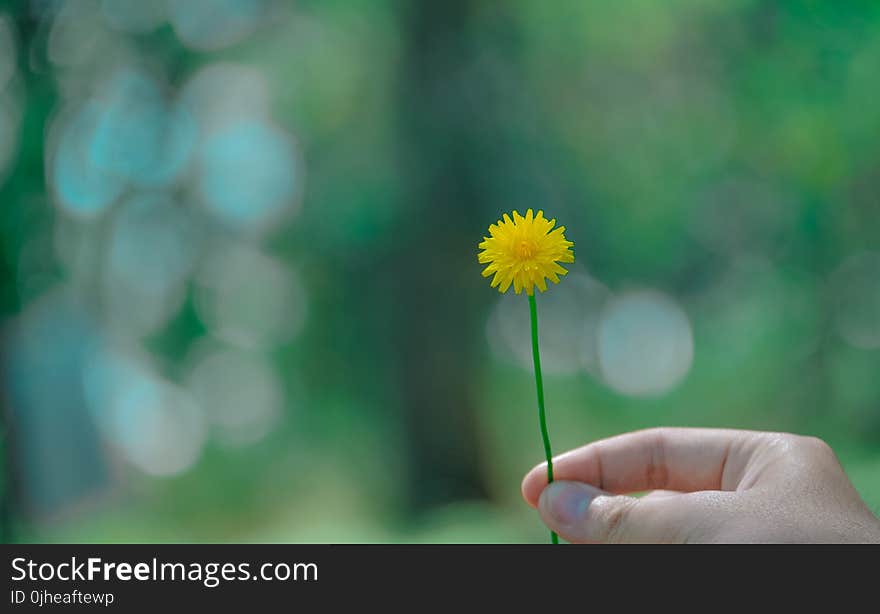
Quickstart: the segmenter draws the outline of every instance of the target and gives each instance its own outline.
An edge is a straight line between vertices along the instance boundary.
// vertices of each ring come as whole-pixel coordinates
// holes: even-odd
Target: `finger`
[[[642,496],[641,499],[656,498],[660,498],[680,495],[682,493],[678,491],[666,490],[657,489],[649,492]]]
[[[545,524],[564,539],[574,543],[674,543],[711,541],[717,536],[731,506],[716,501],[711,504],[704,495],[719,497],[735,497],[735,493],[698,493],[642,498],[612,495],[580,482],[559,481],[551,484],[541,493],[538,509]]]
[[[689,492],[700,490],[733,490],[741,479],[747,464],[760,439],[761,434],[748,431],[716,429],[658,428],[629,433],[594,442],[554,458],[554,478],[584,482],[613,493],[624,493],[655,489]],[[546,463],[531,469],[522,482],[522,493],[528,503],[536,507],[541,492],[547,484]]]

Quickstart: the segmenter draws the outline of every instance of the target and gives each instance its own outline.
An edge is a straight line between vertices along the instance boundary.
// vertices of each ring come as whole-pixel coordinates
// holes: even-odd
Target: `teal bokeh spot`
[[[102,99],[105,106],[90,146],[90,155],[96,166],[109,172],[126,177],[141,187],[162,187],[172,182],[186,166],[195,143],[197,131],[193,116],[185,106],[170,106],[165,100],[156,82],[147,76],[132,70],[122,70],[115,75]]]
[[[171,22],[180,39],[188,46],[202,50],[213,50],[235,43],[252,30],[264,12],[266,3],[262,0],[203,0],[196,2],[189,0],[175,0],[169,6]]]
[[[64,128],[56,150],[51,173],[51,180],[60,205],[69,212],[79,216],[91,217],[99,214],[121,194],[125,187],[125,181],[123,177],[111,173],[95,165],[89,153],[91,143],[98,125],[102,117],[102,108],[93,102],[85,105]]]
[[[258,120],[243,120],[231,124],[210,136],[204,141],[201,163],[200,189],[205,204],[212,213],[224,223],[241,230],[254,231],[263,229],[277,219],[294,201],[298,185],[299,172],[292,144],[282,132]]]

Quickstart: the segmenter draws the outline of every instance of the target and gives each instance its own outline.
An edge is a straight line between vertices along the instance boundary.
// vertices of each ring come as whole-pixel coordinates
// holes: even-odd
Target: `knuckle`
[[[804,453],[808,458],[825,466],[836,466],[838,462],[836,454],[830,446],[823,440],[819,438],[811,436],[801,438],[801,447]]]
[[[801,437],[787,433],[764,433],[762,437],[765,450],[780,456],[785,456],[798,449]]]
[[[834,466],[838,464],[837,457],[830,445],[818,437],[782,433],[773,435],[768,441],[769,448],[773,450],[775,456],[783,458],[786,462],[801,467],[809,467]]]
[[[824,455],[829,455],[833,453],[831,447],[823,440],[817,437],[811,436],[805,436],[800,438],[801,440],[801,444],[807,449],[813,452]]]

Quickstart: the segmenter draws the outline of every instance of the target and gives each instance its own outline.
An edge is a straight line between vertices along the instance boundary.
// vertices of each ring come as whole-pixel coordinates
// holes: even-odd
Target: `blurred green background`
[[[567,279],[539,299],[549,429],[556,452],[617,432],[658,425],[717,426],[812,433],[829,441],[872,510],[880,506],[880,4],[875,1],[691,0],[564,1],[415,0],[24,0],[0,3],[0,308],[3,318],[3,541],[543,542],[547,532],[519,497],[520,476],[542,458],[529,353],[525,298],[498,295],[480,275],[475,246],[503,210],[539,208],[565,225],[578,259]]]

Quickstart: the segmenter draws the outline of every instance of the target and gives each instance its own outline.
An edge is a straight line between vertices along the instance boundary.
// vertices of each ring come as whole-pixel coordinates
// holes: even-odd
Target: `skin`
[[[657,428],[624,434],[591,443],[554,458],[554,483],[547,487],[546,463],[536,466],[523,479],[522,490],[525,501],[537,509],[546,525],[572,543],[666,543],[857,542],[880,543],[880,520],[868,509],[849,480],[831,448],[820,439],[790,434],[717,429]],[[637,498],[627,493],[654,491]]]

